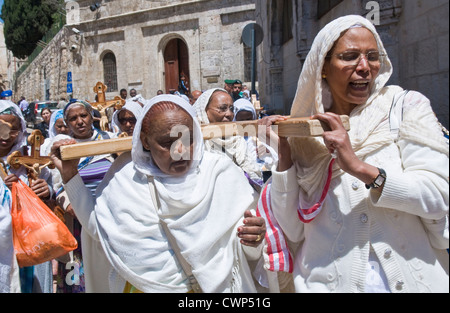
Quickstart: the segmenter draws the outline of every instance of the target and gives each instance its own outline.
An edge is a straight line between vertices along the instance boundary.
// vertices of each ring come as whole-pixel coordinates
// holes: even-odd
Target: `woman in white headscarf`
[[[392,73],[392,66],[375,27],[367,20],[359,16],[346,16],[331,22],[317,36],[303,67],[291,113],[292,117],[312,116],[329,124],[332,129],[319,138],[281,138],[279,167],[273,170],[273,180],[267,192],[271,198],[266,199],[287,238],[296,248],[292,266],[296,292],[448,292],[448,213],[449,202],[448,167],[448,146],[428,100],[418,92],[410,92],[398,103],[404,114],[390,121],[391,107],[397,97],[403,94],[403,89],[397,86],[385,86]],[[351,130],[347,133],[338,115],[350,115]],[[393,129],[400,124],[399,133],[396,137],[391,135]]]
[[[112,122],[113,129],[118,128],[117,135],[125,133],[129,136],[132,136],[136,123],[137,119],[140,115],[142,111],[142,105],[138,101],[128,100],[122,109],[115,111],[113,115]]]
[[[59,286],[63,292],[80,293],[87,291],[94,290],[98,292],[104,292],[109,291],[102,282],[107,279],[108,273],[100,271],[94,266],[90,266],[90,251],[95,251],[98,247],[90,241],[84,239],[88,236],[80,223],[78,216],[73,212],[72,205],[63,185],[57,191],[56,201],[65,213],[66,224],[79,243],[78,248],[71,253],[73,256],[73,261],[60,267],[61,269],[60,274],[63,278],[63,282]],[[64,120],[70,131],[70,135],[59,134],[51,139],[55,142],[66,139],[72,139],[78,143],[90,142],[111,139],[118,136],[110,132],[100,130],[95,128],[93,124],[94,119],[92,106],[87,102],[82,100],[72,99],[65,107],[63,112]],[[88,188],[93,196],[96,189],[108,171],[115,159],[115,154],[107,154],[84,157],[80,159],[77,167],[83,182]],[[78,279],[64,279],[74,271],[73,270],[79,271]],[[94,257],[97,262],[108,262],[99,255]]]
[[[257,136],[252,136],[250,137],[245,137],[246,142],[247,140],[249,154],[254,157],[259,167],[261,172],[270,177],[270,171],[272,167],[278,160],[278,155],[275,150],[264,142]],[[255,109],[252,103],[248,100],[244,98],[240,98],[234,102],[234,121],[257,120],[257,114]],[[275,141],[277,145],[278,138],[273,131],[269,142],[273,144]]]
[[[240,136],[234,136],[226,138],[217,138],[205,141],[205,149],[210,152],[227,155],[235,164],[239,166],[248,178],[249,182],[258,192],[263,184],[263,176],[259,166],[253,153],[249,153],[248,147],[245,138]],[[198,98],[194,105],[198,120],[201,125],[209,125],[210,123],[229,122],[233,121],[234,117],[234,111],[233,98],[223,89],[219,88],[215,88],[206,91]]]
[[[99,270],[110,269],[108,285],[112,292],[189,292],[193,288],[176,254],[176,247],[169,243],[169,233],[174,237],[182,257],[192,268],[193,275],[204,292],[257,292],[248,261],[258,260],[262,252],[262,242],[265,231],[264,220],[252,216],[251,210],[256,207],[257,196],[237,167],[226,157],[204,151],[201,129],[191,105],[180,97],[169,95],[162,95],[154,98],[147,103],[142,114],[138,119],[133,137],[133,148],[131,153],[122,154],[115,162],[97,191],[96,200],[90,197],[76,170],[76,162],[66,161],[62,163],[58,158],[58,146],[72,142],[59,142],[52,148],[54,162],[61,171],[69,197],[77,215],[93,241],[100,242],[109,261],[105,264],[95,264]],[[165,230],[162,223],[166,224],[169,230]]]

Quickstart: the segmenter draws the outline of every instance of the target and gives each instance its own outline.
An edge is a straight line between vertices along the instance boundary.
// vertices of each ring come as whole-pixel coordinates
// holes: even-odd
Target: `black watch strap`
[[[379,172],[379,174],[372,183],[373,184],[367,185],[366,183],[366,188],[369,189],[374,188],[372,189],[376,189],[382,186],[384,183],[386,179],[386,171],[385,173],[384,169],[378,168]]]

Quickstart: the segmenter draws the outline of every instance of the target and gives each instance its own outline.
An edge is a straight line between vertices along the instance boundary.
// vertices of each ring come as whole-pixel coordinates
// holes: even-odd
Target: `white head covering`
[[[227,93],[228,93],[225,89],[219,88],[214,88],[206,91],[202,93],[194,104],[195,111],[198,119],[201,125],[206,125],[210,124],[210,122],[206,112],[206,109],[210,101],[212,94],[217,91],[221,91]]]
[[[0,100],[0,115],[2,115],[2,112],[8,111],[9,113],[7,114],[12,114],[20,118],[21,129],[15,143],[10,152],[16,151],[20,149],[22,147],[27,145],[26,126],[26,121],[24,118],[20,109],[16,104],[9,100]]]
[[[119,129],[118,134],[122,133],[122,132],[119,125],[120,125],[119,119],[118,117],[119,113],[123,110],[127,110],[133,113],[137,120],[141,113],[142,113],[143,109],[140,103],[136,101],[132,100],[127,100],[125,105],[120,110],[116,110],[113,115],[112,120],[112,124],[113,128],[117,127]]]
[[[356,14],[336,19],[324,27],[316,37],[304,65],[299,79],[297,91],[291,110],[291,117],[305,117],[324,112],[332,106],[332,98],[327,82],[322,77],[322,71],[327,55],[337,41],[346,30],[355,27],[363,27],[371,31],[376,40],[380,53],[388,55],[372,22]],[[387,56],[381,59],[381,65],[379,73],[372,86],[371,95],[366,103],[355,108],[351,114],[350,119],[351,129],[349,133],[353,149],[360,158],[390,142],[389,133],[379,125],[387,119],[393,96],[402,89],[398,87],[385,87],[392,73],[392,64]],[[310,195],[322,192],[327,170],[331,157],[323,142],[323,138],[290,138],[293,158],[297,171],[299,185]],[[343,173],[335,162],[333,177]],[[315,195],[310,201],[318,201]]]
[[[140,135],[144,118],[148,111],[157,103],[165,101],[174,103],[188,113],[193,118],[194,126],[194,150],[193,161],[191,165],[191,168],[186,175],[188,175],[195,171],[203,156],[204,147],[203,144],[203,135],[199,124],[196,118],[194,110],[192,106],[182,98],[177,96],[164,94],[164,95],[156,96],[147,102],[136,124],[133,136],[133,141],[132,156],[137,170],[146,175],[157,177],[169,177],[169,175],[162,173],[158,167],[154,163],[150,152],[144,150]]]
[[[263,176],[257,164],[255,158],[249,154],[247,143],[244,137],[238,136],[233,136],[226,139],[218,138],[205,141],[205,150],[215,153],[224,154],[223,149],[225,149],[225,154],[233,160],[243,171],[249,175],[252,180],[258,180]],[[210,123],[206,110],[212,95],[217,91],[222,91],[228,93],[223,89],[219,88],[215,88],[206,91],[198,98],[194,105],[198,120],[203,125],[209,125]]]
[[[55,124],[58,119],[63,119],[64,121],[64,110],[62,109],[55,111],[51,116],[49,124],[49,138],[52,139],[56,136],[58,135],[55,128]],[[64,122],[65,124],[65,121]]]
[[[293,102],[291,113],[291,117],[307,117],[319,113],[324,113],[326,109],[330,109],[332,100],[328,85],[322,78],[322,72],[327,54],[332,48],[335,43],[345,31],[356,26],[366,28],[372,32],[377,42],[380,53],[388,55],[374,25],[368,20],[360,16],[354,15],[350,15],[334,20],[323,28],[316,37],[309,53],[306,59],[299,79],[298,86],[295,98]],[[372,89],[371,96],[364,106],[368,106],[379,93],[392,75],[392,64],[387,56],[383,58],[380,70]]]
[[[247,111],[252,113],[253,119],[254,120],[258,119],[257,118],[256,110],[255,109],[252,103],[248,100],[244,98],[242,98],[235,101],[234,104],[235,109],[234,112],[235,115],[234,120],[236,120],[236,117],[239,112],[243,111]]]

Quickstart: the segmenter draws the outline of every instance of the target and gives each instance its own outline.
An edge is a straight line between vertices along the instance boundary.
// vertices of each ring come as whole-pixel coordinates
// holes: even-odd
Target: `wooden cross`
[[[18,169],[22,166],[25,166],[27,168],[27,172],[30,183],[34,180],[38,179],[41,171],[43,168],[48,167],[53,170],[55,167],[49,156],[41,156],[40,149],[45,139],[40,130],[33,130],[32,134],[28,137],[28,141],[31,145],[31,156],[23,156],[18,150],[9,155],[7,159],[7,163],[14,169]]]
[[[132,137],[124,137],[126,138],[111,139],[64,146],[60,147],[61,156],[62,160],[71,160],[83,157],[131,151],[132,147]],[[312,120],[309,118],[290,118],[285,121],[279,122],[274,125],[278,127],[277,135],[285,137],[308,137],[321,136],[329,127],[318,120]],[[216,138],[222,138],[234,136],[258,136],[258,129],[257,120],[225,123],[217,123],[202,126],[203,139],[208,140]],[[350,130],[350,122],[348,116],[340,116],[346,130]]]
[[[117,110],[119,110],[125,105],[125,101],[120,96],[116,96],[113,100],[106,101],[105,93],[108,87],[101,82],[97,82],[96,86],[94,87],[94,91],[97,95],[97,102],[91,104],[94,108],[100,112],[101,116],[100,126],[103,131],[109,131],[108,120],[106,113],[106,109],[113,107]]]

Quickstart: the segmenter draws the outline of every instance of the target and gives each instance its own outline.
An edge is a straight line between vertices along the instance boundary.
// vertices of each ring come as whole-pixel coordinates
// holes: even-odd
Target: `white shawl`
[[[244,137],[238,136],[232,136],[234,137],[223,138],[218,138],[204,141],[206,150],[214,153],[225,154],[246,173],[248,174],[250,178],[256,181],[261,179],[262,174],[257,164],[254,156],[249,154],[247,143]],[[206,112],[206,109],[214,92],[219,90],[225,92],[227,92],[224,89],[216,88],[205,91],[197,100],[194,105],[197,115],[198,120],[201,125],[209,125],[210,122]]]
[[[300,76],[296,95],[292,106],[291,117],[305,117],[324,112],[331,107],[332,97],[326,80],[322,79],[322,69],[324,65],[326,56],[343,32],[354,26],[358,25],[369,29],[374,35],[378,44],[378,50],[386,55],[386,51],[374,26],[364,18],[356,15],[339,18],[330,23],[321,30],[315,39]],[[392,97],[402,89],[398,87],[384,87],[392,73],[392,67],[389,57],[384,57],[379,74],[373,85],[371,95],[366,104],[357,107],[350,116],[351,129],[349,134],[353,148],[358,157],[362,157],[390,142],[389,133],[381,133],[380,124],[387,120]],[[293,158],[297,171],[299,184],[308,196],[312,196],[311,201],[317,201],[317,193],[321,193],[331,157],[323,142],[323,138],[290,138]],[[333,177],[339,176],[342,172],[335,162]]]
[[[191,105],[181,98],[173,95],[162,95],[154,98],[147,103],[137,123],[133,138],[132,162],[121,157],[114,164],[97,191],[96,213],[100,240],[109,260],[118,274],[142,292],[188,292],[186,278],[175,256],[159,223],[159,218],[164,219],[176,240],[184,257],[191,265],[195,276],[204,292],[256,292],[242,247],[236,235],[237,228],[241,223],[245,210],[256,208],[255,196],[252,189],[238,169],[225,157],[204,152],[201,130]],[[162,101],[174,102],[194,118],[194,159],[190,170],[185,176],[176,178],[163,174],[153,163],[150,152],[144,150],[140,138],[143,118],[153,105]],[[149,189],[148,176],[153,176],[161,207],[157,214]]]

